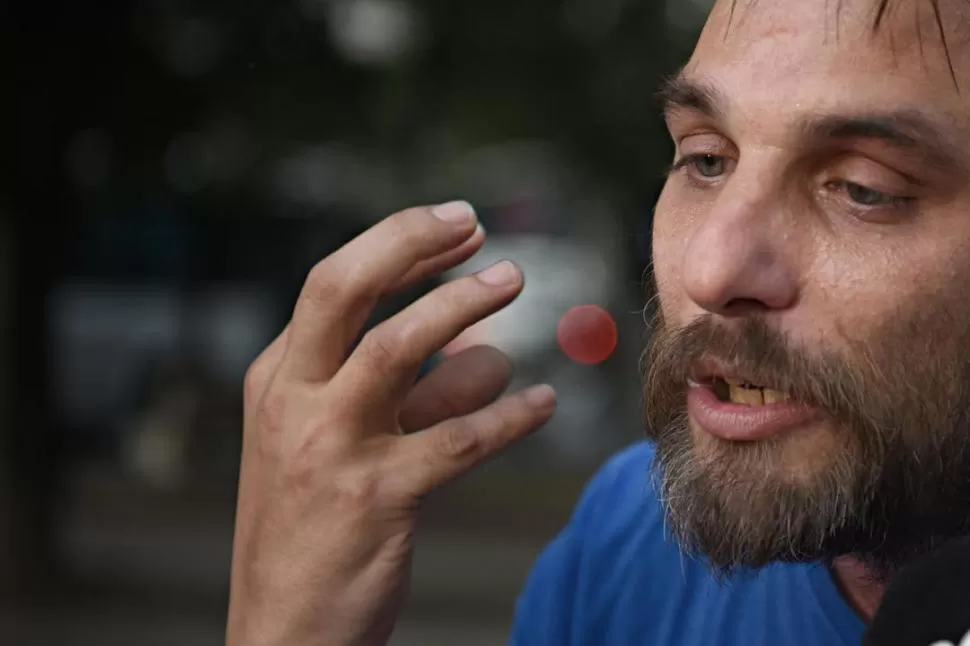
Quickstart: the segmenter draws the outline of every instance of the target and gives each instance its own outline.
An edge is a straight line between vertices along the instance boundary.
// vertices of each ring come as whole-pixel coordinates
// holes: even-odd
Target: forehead
[[[897,108],[939,112],[964,123],[970,123],[970,7],[964,0],[891,0],[877,31],[873,28],[880,0],[718,0],[684,73],[687,77],[715,82],[729,98],[761,99],[766,107],[841,109]]]

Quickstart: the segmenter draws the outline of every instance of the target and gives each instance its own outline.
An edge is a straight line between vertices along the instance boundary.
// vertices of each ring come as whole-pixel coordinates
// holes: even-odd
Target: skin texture
[[[723,570],[781,560],[829,559],[848,597],[864,616],[875,612],[883,581],[897,568],[942,540],[966,534],[970,493],[962,482],[967,471],[970,341],[966,322],[970,316],[970,175],[970,45],[966,36],[970,7],[957,0],[939,2],[940,23],[930,2],[896,3],[873,31],[873,3],[864,0],[749,2],[718,2],[688,65],[665,91],[667,124],[677,147],[677,161],[656,209],[654,240],[655,335],[647,354],[647,413],[651,436],[658,441],[658,466],[673,527],[684,543],[708,555]],[[694,363],[713,356],[821,410],[821,418],[785,435],[748,443],[714,438],[685,414],[686,380]],[[907,138],[886,138],[886,124],[902,127]]]
[[[316,266],[308,276],[289,326],[252,365],[246,379],[244,444],[239,490],[227,639],[229,646],[356,646],[386,643],[406,591],[413,533],[420,501],[427,493],[469,469],[549,420],[555,408],[555,395],[546,385],[496,399],[511,378],[509,360],[495,348],[473,347],[453,357],[415,384],[415,379],[424,360],[472,324],[510,303],[523,287],[521,272],[508,263],[444,285],[368,332],[351,353],[349,348],[379,298],[407,283],[458,264],[479,250],[485,238],[469,206],[455,203],[443,211],[467,214],[461,222],[443,222],[428,208],[411,209],[389,217]]]

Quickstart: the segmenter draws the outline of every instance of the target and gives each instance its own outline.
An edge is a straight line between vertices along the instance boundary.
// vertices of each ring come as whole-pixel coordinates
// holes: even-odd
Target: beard
[[[970,534],[970,335],[965,324],[940,307],[901,313],[882,322],[861,342],[840,330],[840,349],[798,347],[758,315],[730,318],[705,315],[680,328],[669,327],[658,307],[644,361],[646,431],[656,445],[655,470],[670,528],[685,550],[703,557],[722,575],[740,567],[758,568],[773,562],[831,561],[840,556],[856,556],[878,578],[891,576],[899,567],[945,541]],[[687,385],[692,366],[705,359],[719,360],[739,369],[755,383],[767,384],[824,413],[824,422],[762,440],[748,442],[723,440],[694,427],[686,412]]]

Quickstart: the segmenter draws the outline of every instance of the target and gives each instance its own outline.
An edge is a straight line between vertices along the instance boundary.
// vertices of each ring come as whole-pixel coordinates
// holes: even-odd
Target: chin
[[[776,561],[813,561],[834,556],[836,539],[858,514],[855,504],[860,498],[859,454],[846,439],[852,436],[827,423],[816,423],[795,431],[756,441],[730,441],[708,433],[686,417],[676,434],[671,426],[657,437],[657,465],[670,526],[686,551],[705,557],[716,570],[727,572],[738,567],[760,567]]]
[[[756,481],[767,479],[765,487],[775,484],[810,487],[821,477],[834,466],[835,459],[851,449],[846,440],[847,434],[825,421],[812,423],[791,431],[755,441],[736,441],[726,440],[708,432],[694,420],[690,420],[689,425],[694,457],[702,463],[715,464],[732,464],[735,478],[747,481],[752,479]]]

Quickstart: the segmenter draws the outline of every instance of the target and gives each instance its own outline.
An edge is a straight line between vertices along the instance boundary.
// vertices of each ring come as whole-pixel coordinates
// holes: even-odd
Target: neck
[[[843,595],[851,607],[867,623],[871,622],[881,602],[885,590],[886,584],[874,577],[867,567],[858,559],[851,557],[840,557],[833,562],[832,567],[834,577]]]

